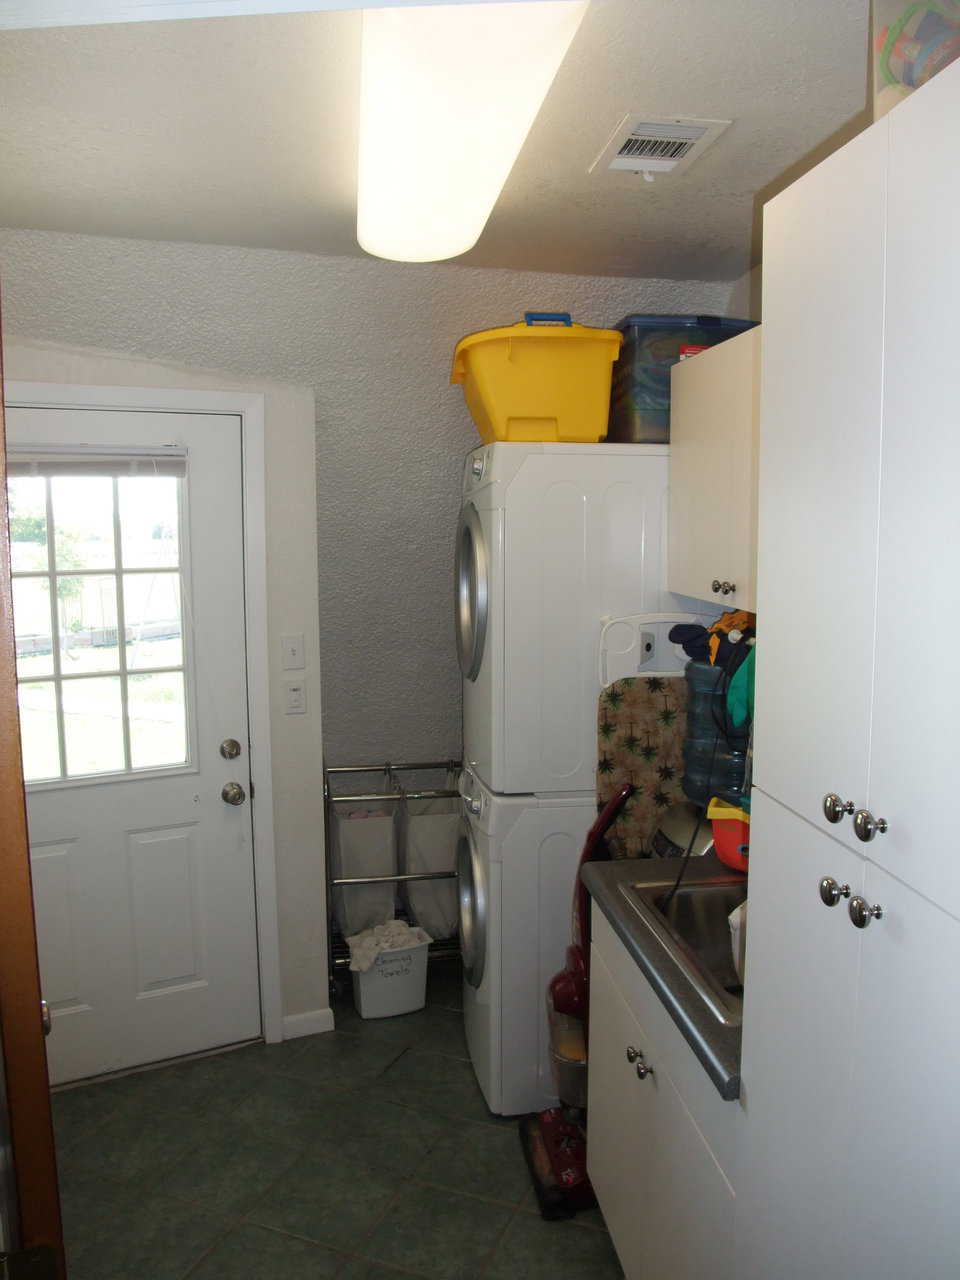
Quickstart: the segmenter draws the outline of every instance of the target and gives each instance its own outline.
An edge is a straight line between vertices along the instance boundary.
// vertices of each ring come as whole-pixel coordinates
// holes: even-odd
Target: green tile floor
[[[375,1280],[417,1276],[435,1280],[616,1280],[623,1276],[598,1211],[569,1222],[544,1223],[537,1213],[515,1125],[488,1113],[466,1056],[457,966],[445,961],[432,966],[426,1009],[400,1018],[363,1022],[348,1002],[337,1009],[337,1031],[273,1046],[258,1045],[55,1093],[54,1112],[70,1280]]]

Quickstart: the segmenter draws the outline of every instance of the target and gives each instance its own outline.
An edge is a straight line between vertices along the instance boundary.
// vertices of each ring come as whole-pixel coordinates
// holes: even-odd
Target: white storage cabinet
[[[756,609],[757,469],[761,335],[758,327],[678,363],[672,368],[669,517],[667,578],[670,591],[694,598],[713,601],[726,608]]]
[[[733,1280],[734,1191],[703,1130],[718,1138],[721,1153],[729,1154],[724,1132],[737,1117],[737,1103],[722,1100],[613,930],[594,907],[590,986],[589,1117],[588,1165],[590,1177],[628,1280],[701,1280],[704,1275]]]
[[[950,230],[960,191],[957,168],[946,162],[960,108],[960,68],[957,63],[774,200],[766,209],[759,537],[757,694],[750,897],[742,1072],[746,1161],[737,1201],[739,1269],[746,1277],[819,1277],[823,1280],[947,1279],[960,1265],[960,1217],[956,1214],[954,1166],[960,1115],[955,1079],[960,1050],[960,875],[951,809],[958,700],[953,688],[954,638],[960,631],[960,595],[943,572],[960,558],[958,502],[960,370],[946,352],[960,289],[960,252]],[[882,911],[858,930],[848,912],[855,895]],[[819,897],[821,877],[832,876],[844,895],[830,908]],[[823,799],[832,792],[839,800],[829,821]]]
[[[956,1274],[960,1245],[954,1166],[960,1109],[955,1099],[957,1062],[960,1058],[960,923],[877,867],[755,789],[752,816],[752,851],[742,1074],[747,1159],[738,1207],[739,1273],[749,1280],[804,1280],[813,1275],[825,1280],[946,1280]],[[856,894],[883,912],[864,929],[853,927],[847,905]],[[819,884],[827,875],[849,893],[830,908],[820,899]]]
[[[960,719],[955,691],[960,598],[949,573],[960,555],[960,430],[960,364],[948,354],[960,290],[960,258],[950,216],[960,200],[960,171],[945,162],[960,109],[960,65],[955,64],[773,201],[765,211],[763,421],[760,473],[760,609],[763,636],[757,663],[756,785],[953,913],[960,916],[960,859],[945,856],[950,800],[957,788],[955,757]],[[887,823],[887,830],[862,844],[849,813],[834,826],[823,816],[823,797],[829,793]]]

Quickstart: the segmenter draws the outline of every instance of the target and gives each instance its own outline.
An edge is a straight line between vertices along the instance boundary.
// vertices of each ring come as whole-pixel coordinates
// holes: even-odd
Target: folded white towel
[[[405,921],[395,919],[365,930],[346,939],[350,952],[350,970],[358,972],[367,972],[373,965],[380,954],[430,942],[432,938],[422,928],[409,926]]]

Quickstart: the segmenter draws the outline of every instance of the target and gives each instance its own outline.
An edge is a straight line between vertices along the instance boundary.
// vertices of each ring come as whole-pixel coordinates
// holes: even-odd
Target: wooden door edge
[[[41,1007],[42,998],[37,953],[21,755],[12,606],[11,568],[6,485],[5,433],[2,400],[0,394],[0,831],[0,883],[3,887],[3,921],[0,930],[0,1020],[21,1249],[45,1246],[55,1251],[59,1276],[66,1276],[52,1118]],[[2,355],[0,351],[0,392],[2,388]]]

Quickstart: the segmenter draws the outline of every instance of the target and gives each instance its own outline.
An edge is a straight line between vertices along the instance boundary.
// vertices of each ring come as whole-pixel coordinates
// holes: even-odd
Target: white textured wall
[[[458,507],[462,456],[478,442],[459,390],[447,384],[455,341],[472,331],[515,321],[525,309],[566,310],[587,324],[613,324],[628,312],[727,312],[730,284],[586,277],[465,268],[447,264],[410,265],[259,250],[86,237],[29,231],[0,231],[0,262],[6,335],[75,343],[251,376],[311,385],[316,393],[321,663],[324,686],[324,738],[329,763],[455,755],[460,750],[459,685],[451,624],[451,545]]]
[[[761,300],[762,268],[758,264],[731,283],[728,305],[728,315],[756,320],[761,320]]]

